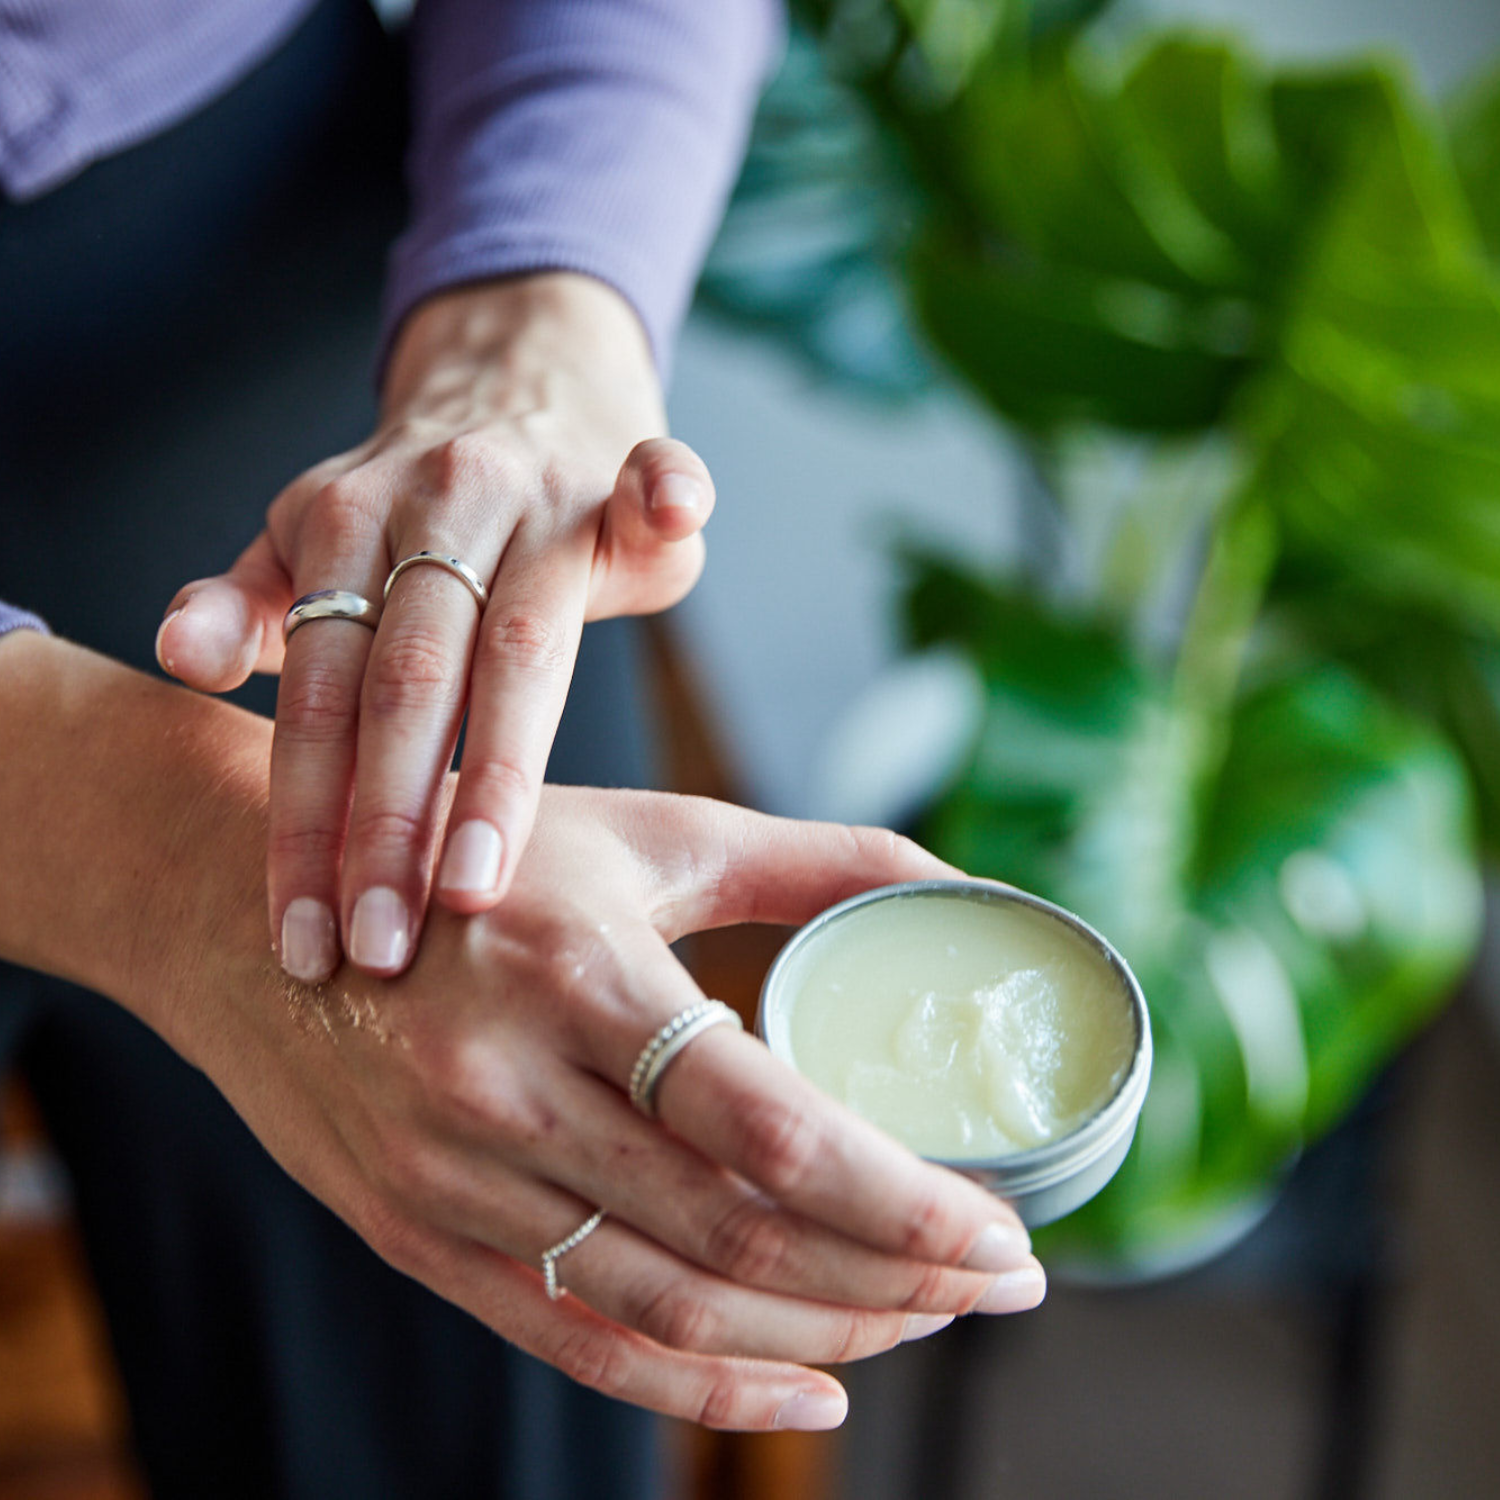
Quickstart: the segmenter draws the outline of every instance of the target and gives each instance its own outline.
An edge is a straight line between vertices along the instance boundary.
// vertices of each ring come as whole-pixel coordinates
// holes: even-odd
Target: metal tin
[[[788,978],[795,962],[823,933],[850,913],[873,903],[941,897],[999,905],[1025,905],[1066,927],[1106,960],[1134,1017],[1136,1041],[1131,1063],[1114,1095],[1090,1118],[1067,1135],[1030,1150],[992,1158],[949,1160],[930,1158],[966,1175],[1012,1203],[1027,1226],[1037,1226],[1061,1218],[1092,1198],[1113,1176],[1129,1150],[1150,1080],[1152,1045],[1148,1011],[1140,986],[1121,955],[1098,932],[1070,911],[1023,891],[998,883],[974,880],[931,880],[882,887],[851,898],[821,913],[792,937],[772,964],[762,987],[756,1029],[774,1055],[794,1066],[787,1003]]]

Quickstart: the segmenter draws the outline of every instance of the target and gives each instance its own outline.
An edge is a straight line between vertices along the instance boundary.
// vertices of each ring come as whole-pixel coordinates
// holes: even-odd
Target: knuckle
[[[350,843],[377,854],[398,852],[424,845],[428,835],[430,815],[426,810],[392,806],[364,807],[350,830]]]
[[[277,732],[300,743],[319,745],[340,739],[351,731],[356,717],[356,699],[350,687],[335,670],[320,665],[314,660],[306,660],[297,672],[282,679],[277,706]]]
[[[393,1133],[384,1137],[378,1146],[372,1168],[373,1174],[391,1201],[409,1208],[425,1205],[430,1195],[433,1184],[423,1152],[403,1135]]]
[[[477,432],[465,432],[451,436],[427,449],[421,461],[424,479],[433,491],[443,496],[480,491],[490,491],[504,486],[510,477],[508,461],[493,440]]]
[[[885,828],[869,826],[862,826],[849,829],[860,862],[882,869],[906,867],[916,861],[921,853],[917,845],[905,837]]]
[[[466,793],[472,793],[475,806],[496,810],[532,800],[539,794],[540,774],[532,771],[515,759],[500,755],[476,755],[466,752],[462,768]]]
[[[446,643],[433,632],[407,627],[377,650],[368,665],[364,688],[364,709],[379,719],[404,715],[415,709],[450,706],[458,697],[458,674]]]
[[[680,1287],[668,1286],[651,1297],[641,1308],[635,1320],[638,1329],[658,1343],[667,1347],[692,1352],[709,1352],[716,1347],[720,1326],[720,1319],[702,1299]]]
[[[609,1396],[621,1396],[628,1391],[632,1378],[634,1361],[626,1345],[606,1329],[570,1329],[553,1348],[551,1362],[563,1373],[580,1384]]]
[[[791,1243],[787,1225],[763,1204],[752,1200],[735,1205],[711,1229],[705,1249],[708,1264],[746,1285],[763,1286],[778,1284],[784,1274],[791,1256]]]
[[[565,670],[568,664],[569,652],[565,634],[561,627],[538,610],[499,610],[487,615],[482,627],[478,649],[483,664],[488,667],[518,668],[529,673],[550,674]]]
[[[881,1315],[850,1310],[838,1317],[831,1331],[827,1351],[819,1362],[830,1363],[841,1363],[862,1358],[881,1351],[895,1341],[890,1336],[890,1329],[903,1327],[904,1320]]]
[[[556,1133],[559,1123],[556,1114],[538,1102],[531,1092],[521,1087],[514,1070],[499,1057],[491,1044],[472,1041],[439,1049],[423,1066],[422,1089],[434,1114],[461,1129],[476,1129],[486,1140],[525,1147],[535,1147]]]
[[[737,1384],[733,1377],[727,1375],[713,1381],[706,1390],[698,1408],[697,1421],[707,1428],[726,1428],[738,1425],[739,1393]]]
[[[935,1190],[924,1186],[918,1190],[904,1215],[900,1249],[904,1253],[915,1258],[942,1261],[955,1261],[961,1256],[963,1245],[942,1196]]]
[[[319,485],[312,498],[311,521],[320,539],[337,544],[352,540],[369,540],[379,533],[379,525],[372,487],[361,481],[356,470],[341,474]]]
[[[747,1104],[740,1116],[742,1154],[750,1177],[779,1198],[795,1196],[811,1176],[822,1145],[821,1132],[813,1120],[803,1112],[773,1100],[757,1099]]]
[[[342,849],[341,830],[335,826],[319,822],[284,824],[278,821],[274,823],[268,838],[269,862],[282,869],[289,867],[332,869]]]
[[[922,1312],[948,1308],[948,1294],[950,1290],[950,1273],[946,1267],[934,1264],[923,1264],[918,1269],[907,1293],[898,1305],[903,1312]]]

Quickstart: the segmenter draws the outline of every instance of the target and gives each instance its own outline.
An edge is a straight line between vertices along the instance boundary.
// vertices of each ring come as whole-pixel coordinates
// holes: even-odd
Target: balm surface
[[[1112,1099],[1132,1062],[1136,1026],[1128,994],[1104,954],[1064,923],[1023,903],[994,902],[936,893],[872,901],[835,919],[811,936],[784,978],[793,1065],[805,1076],[923,1155],[953,1160],[1003,1156],[1038,1146],[1076,1129]]]

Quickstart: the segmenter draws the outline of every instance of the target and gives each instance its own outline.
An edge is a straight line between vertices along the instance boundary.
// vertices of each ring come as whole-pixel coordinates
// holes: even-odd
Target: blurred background
[[[902,825],[959,864],[1039,890],[1098,924],[1132,960],[1152,1004],[1158,1065],[1134,1153],[1101,1198],[1038,1238],[1054,1282],[1044,1309],[1023,1319],[975,1320],[848,1372],[854,1412],[837,1436],[742,1439],[681,1432],[682,1493],[722,1500],[1016,1496],[1482,1497],[1500,1494],[1500,1290],[1500,981],[1486,936],[1484,876],[1500,824],[1500,11],[1487,0],[796,0],[792,35],[676,367],[673,428],[708,460],[720,491],[704,582],[651,638],[669,780],[783,812]],[[0,1177],[0,1496],[120,1495],[121,1418],[83,1276],[72,1273],[65,1191],[20,1099],[11,1099]],[[749,1007],[777,938],[730,935],[694,951],[704,987]]]

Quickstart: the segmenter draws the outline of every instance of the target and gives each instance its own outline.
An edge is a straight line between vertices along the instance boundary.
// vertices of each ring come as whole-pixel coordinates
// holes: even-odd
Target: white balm
[[[938,889],[916,889],[898,899],[857,902],[807,933],[777,982],[789,1059],[802,1074],[923,1155],[957,1163],[1008,1156],[1057,1141],[1093,1118],[1117,1095],[1138,1051],[1138,1022],[1129,990],[1103,942],[1042,904],[1018,900],[973,900]]]

